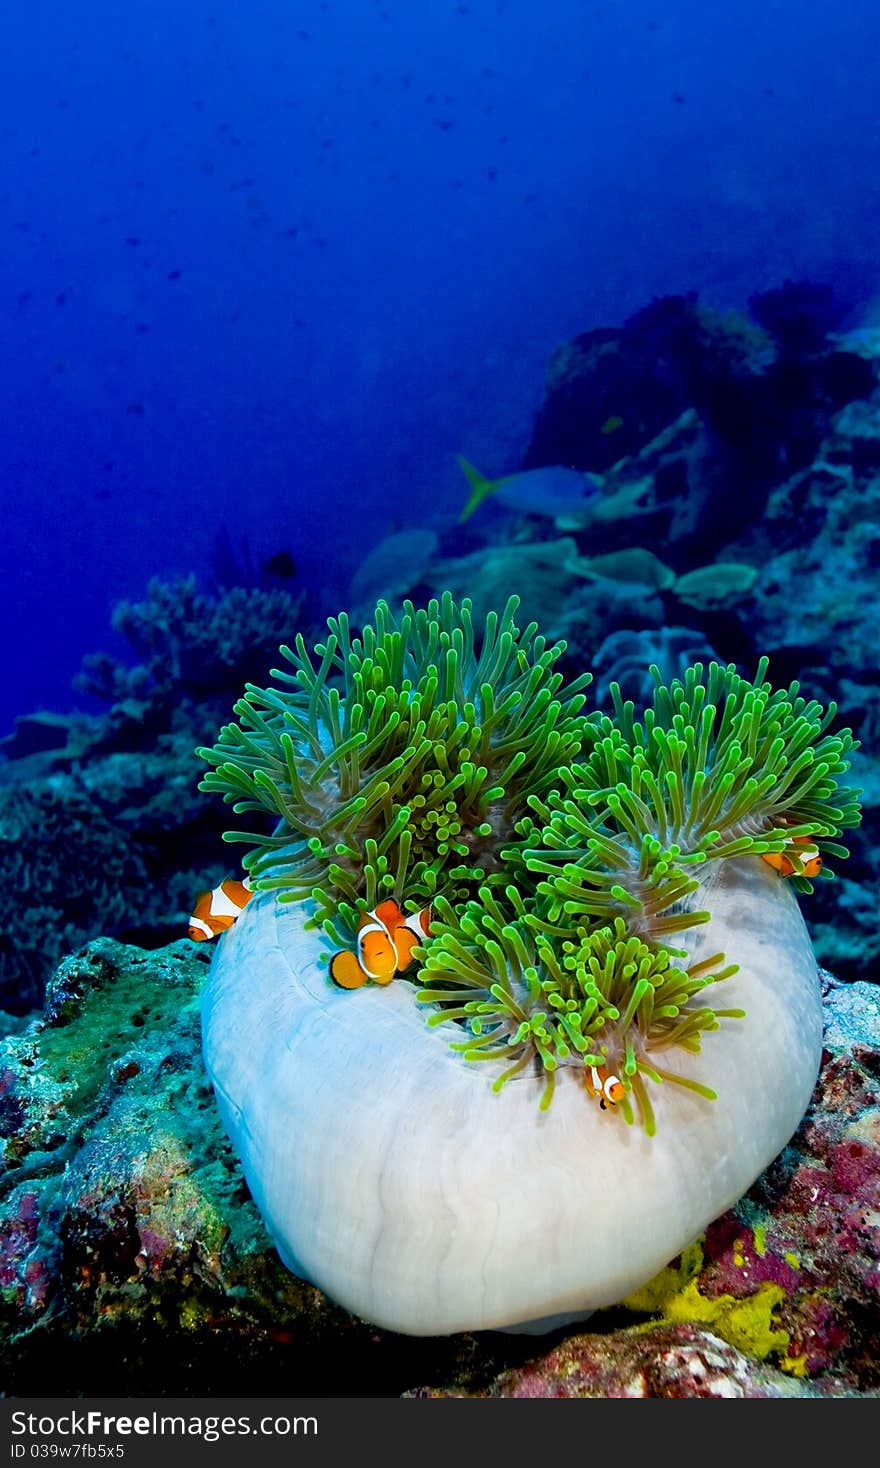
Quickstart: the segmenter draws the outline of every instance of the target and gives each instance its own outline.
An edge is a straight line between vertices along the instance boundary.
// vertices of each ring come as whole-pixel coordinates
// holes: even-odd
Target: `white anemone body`
[[[580,1068],[561,1069],[550,1109],[538,1110],[544,1080],[524,1073],[494,1093],[490,1085],[504,1064],[467,1061],[449,1049],[453,1024],[431,1027],[407,980],[343,992],[328,978],[326,937],[303,927],[307,908],[258,894],[218,945],[203,999],[204,1054],[223,1119],[262,1217],[286,1265],[357,1315],[382,1327],[419,1336],[498,1328],[581,1314],[614,1303],[648,1280],[740,1197],[789,1140],[809,1103],[821,1057],[822,1018],[817,966],[794,892],[765,862],[751,856],[713,864],[693,901],[712,912],[711,922],[685,933],[678,944],[696,960],[721,951],[740,971],[706,995],[713,1007],[748,1011],[704,1036],[701,1053],[665,1050],[657,1063],[717,1090],[715,1102],[670,1083],[648,1084],[656,1116],[654,1137],[587,1096]]]

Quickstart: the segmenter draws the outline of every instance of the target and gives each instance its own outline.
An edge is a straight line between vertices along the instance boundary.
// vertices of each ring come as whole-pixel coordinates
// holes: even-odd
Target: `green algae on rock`
[[[39,1389],[86,1394],[109,1382],[123,1395],[143,1389],[208,1391],[211,1362],[223,1355],[222,1332],[248,1350],[268,1349],[279,1310],[291,1329],[307,1315],[315,1329],[322,1313],[321,1298],[286,1273],[276,1260],[219,1124],[200,1058],[199,995],[206,972],[205,956],[184,940],[155,953],[101,938],[62,963],[49,986],[45,1014],[24,1033],[0,1044],[0,1365],[6,1385],[26,1396]]]

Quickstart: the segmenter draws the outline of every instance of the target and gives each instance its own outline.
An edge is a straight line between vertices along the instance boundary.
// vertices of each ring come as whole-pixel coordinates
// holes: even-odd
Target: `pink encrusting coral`
[[[709,1330],[690,1323],[663,1323],[643,1330],[640,1326],[617,1331],[610,1337],[592,1333],[575,1336],[524,1366],[500,1374],[489,1388],[476,1391],[421,1388],[406,1395],[422,1398],[482,1396],[521,1399],[648,1399],[828,1398],[850,1395],[830,1381],[819,1385],[787,1375],[774,1366],[758,1363]]]
[[[51,1249],[47,1251],[45,1237],[41,1237],[41,1213],[38,1194],[26,1186],[15,1190],[7,1201],[4,1218],[0,1222],[0,1299],[11,1302],[25,1314],[40,1315],[48,1303],[52,1290],[52,1265]]]
[[[738,1205],[709,1226],[701,1243],[700,1267],[686,1279],[679,1275],[665,1299],[658,1298],[658,1314],[681,1319],[687,1294],[698,1318],[712,1318],[720,1335],[740,1302],[762,1303],[769,1308],[766,1356],[790,1374],[821,1378],[826,1372],[864,1388],[880,1388],[880,1370],[875,1343],[880,1300],[880,1044],[861,1040],[842,1050],[838,1043],[823,1052],[822,1066],[810,1109],[791,1143]]]

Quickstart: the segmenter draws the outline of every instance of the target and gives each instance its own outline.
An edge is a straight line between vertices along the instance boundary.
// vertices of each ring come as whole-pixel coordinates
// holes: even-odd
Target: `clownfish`
[[[807,877],[817,876],[822,867],[822,859],[817,847],[810,837],[804,835],[793,837],[790,844],[799,846],[798,856],[803,864],[803,875]],[[795,873],[795,867],[784,852],[768,852],[762,854],[763,860],[780,872],[784,878]]]
[[[618,1077],[605,1066],[585,1066],[584,1081],[588,1094],[599,1099],[600,1109],[605,1110],[609,1106],[617,1106],[622,1100],[625,1094],[625,1087]]]
[[[430,907],[406,917],[394,899],[387,899],[363,915],[358,924],[355,949],[342,951],[334,955],[330,964],[330,974],[334,981],[343,988],[354,989],[371,980],[380,985],[387,985],[398,972],[404,971],[412,961],[414,948],[429,935]]]
[[[248,878],[241,881],[227,878],[211,891],[203,891],[197,895],[192,916],[189,920],[188,937],[194,941],[206,941],[231,927],[253,894],[253,889]]]

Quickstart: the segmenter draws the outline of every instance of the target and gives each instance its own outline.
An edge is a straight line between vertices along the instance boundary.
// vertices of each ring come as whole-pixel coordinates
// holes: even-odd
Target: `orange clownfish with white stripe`
[[[797,855],[803,866],[802,876],[811,877],[817,876],[822,867],[822,859],[817,846],[810,837],[802,835],[791,838],[790,845],[799,847]],[[762,853],[763,860],[780,872],[784,878],[795,873],[795,867],[784,851]]]
[[[241,881],[227,878],[212,890],[199,893],[195,902],[193,913],[189,920],[188,937],[195,941],[204,941],[212,938],[231,927],[253,894],[253,889],[248,878]]]
[[[600,1109],[605,1110],[610,1106],[615,1107],[622,1101],[625,1094],[625,1087],[619,1078],[606,1066],[585,1066],[584,1075],[585,1086],[589,1095],[599,1100]]]
[[[374,909],[363,914],[357,926],[355,949],[342,951],[334,955],[330,964],[331,978],[345,989],[357,989],[370,980],[381,985],[387,985],[396,974],[408,968],[413,959],[413,950],[429,935],[430,913],[429,906],[407,917],[393,899],[386,899]]]

